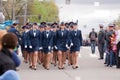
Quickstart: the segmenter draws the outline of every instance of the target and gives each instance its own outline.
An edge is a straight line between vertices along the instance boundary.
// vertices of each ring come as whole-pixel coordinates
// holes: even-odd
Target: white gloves
[[[32,47],[33,46],[29,46],[30,50]]]
[[[40,47],[39,46],[39,50],[42,50],[44,48]]]
[[[73,46],[73,43],[71,43],[70,46]]]
[[[25,48],[27,48],[27,45],[25,45]]]
[[[58,49],[57,46],[55,46],[53,47],[57,50]]]
[[[49,51],[51,48],[49,45],[48,47]]]
[[[69,49],[68,45],[66,43],[66,48]]]

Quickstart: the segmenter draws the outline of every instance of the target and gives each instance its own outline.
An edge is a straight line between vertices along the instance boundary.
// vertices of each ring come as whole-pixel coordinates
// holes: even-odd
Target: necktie
[[[75,37],[77,35],[77,31],[75,31]]]
[[[35,30],[33,32],[35,38],[36,34],[36,31]]]
[[[46,33],[48,39],[49,32],[47,30],[47,35]]]

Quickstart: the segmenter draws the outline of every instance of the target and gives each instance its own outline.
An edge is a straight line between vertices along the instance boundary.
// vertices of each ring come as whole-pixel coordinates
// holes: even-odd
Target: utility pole
[[[0,23],[3,23],[5,19],[5,16],[3,15],[2,8],[2,0],[0,0]]]
[[[26,24],[27,20],[27,0],[25,0],[24,12],[24,24]]]
[[[65,4],[69,5],[71,2],[71,0],[65,0]]]
[[[2,12],[2,0],[0,0],[0,12]]]
[[[15,18],[15,5],[14,7],[15,3],[15,0],[13,0],[12,5],[12,19],[14,22]]]

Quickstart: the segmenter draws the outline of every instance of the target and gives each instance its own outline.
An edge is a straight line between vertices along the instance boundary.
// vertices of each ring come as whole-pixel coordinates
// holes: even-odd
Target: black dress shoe
[[[115,67],[118,69],[120,69],[120,66]]]
[[[63,69],[59,67],[58,67],[59,70]]]
[[[41,65],[40,61],[38,64]]]
[[[63,66],[61,69],[65,69]]]
[[[50,68],[46,68],[46,70],[50,70]]]
[[[44,63],[42,66],[45,67]]]
[[[76,67],[71,67],[74,69],[76,69]]]
[[[98,60],[103,60],[103,58],[98,58]]]
[[[104,65],[107,67],[110,65],[108,64]]]
[[[27,64],[29,62],[27,61],[23,61]]]
[[[29,66],[29,68],[32,68],[32,66]]]
[[[108,64],[106,62],[103,64]]]
[[[78,68],[78,66],[75,67]]]
[[[33,68],[33,70],[37,70],[37,68]]]
[[[54,64],[55,67],[57,64]]]

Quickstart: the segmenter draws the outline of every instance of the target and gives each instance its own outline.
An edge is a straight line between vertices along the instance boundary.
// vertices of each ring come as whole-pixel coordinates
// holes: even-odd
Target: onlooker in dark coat
[[[100,56],[99,60],[100,59],[103,59],[104,57],[104,48],[105,44],[104,46],[105,42],[105,29],[104,31],[103,26],[100,25],[100,30],[98,34],[98,48]]]
[[[15,47],[17,46],[18,40],[15,34],[11,33],[8,33],[4,35],[1,40],[2,48],[0,52],[0,75],[1,75],[8,70],[15,70],[16,66],[15,67],[15,63],[12,57],[12,53],[13,53]]]

